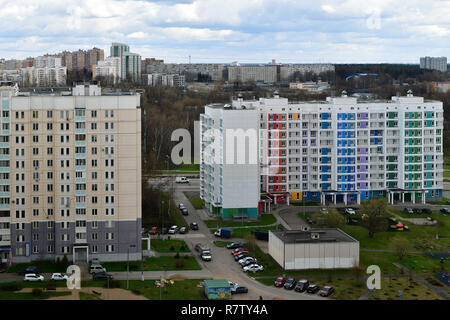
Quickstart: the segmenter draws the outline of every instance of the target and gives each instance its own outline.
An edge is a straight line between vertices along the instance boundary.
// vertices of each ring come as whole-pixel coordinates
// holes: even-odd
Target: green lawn
[[[264,232],[268,232],[270,230],[275,230],[277,226],[278,226],[279,229],[282,228],[282,224],[280,224],[276,226],[259,227],[241,228],[234,228],[233,231],[233,237],[240,238],[244,238],[251,234],[252,231]],[[215,233],[216,229],[210,229],[211,233]]]
[[[151,239],[151,246],[152,250],[159,252],[190,252],[189,248],[184,240],[169,240],[155,239]]]
[[[23,263],[15,264],[8,269],[8,273],[16,273],[30,266],[35,266],[39,269],[40,273],[49,273],[66,272],[67,266],[53,262],[47,261],[34,261],[36,262],[27,263]]]
[[[203,284],[203,280],[189,279],[179,281],[181,280],[174,281],[174,284],[168,284],[163,288],[155,287],[155,280],[148,280],[144,281],[134,280],[129,280],[129,290],[137,292],[142,295],[151,300],[159,300],[161,295],[162,300],[203,300],[203,294],[204,288],[198,285]],[[83,287],[102,287],[106,285],[106,281],[90,281],[81,283]],[[119,280],[120,288],[126,289],[126,280]]]
[[[391,278],[383,277],[381,281],[381,289],[375,291],[370,298],[370,300],[428,300],[443,299],[437,295],[426,287],[419,283],[409,279],[409,277]],[[399,291],[403,292],[401,297],[397,296]]]
[[[223,247],[227,246],[227,245],[232,243],[232,241],[214,241],[214,244],[219,247]]]
[[[0,301],[7,300],[36,300],[47,299],[53,297],[71,295],[71,292],[45,292],[44,291],[43,296],[38,296],[31,294],[33,293],[15,292],[4,292],[0,291]]]
[[[271,214],[262,214],[260,219],[256,221],[247,221],[245,220],[241,221],[237,220],[229,221],[207,220],[204,221],[208,227],[209,228],[217,228],[217,223],[219,228],[224,227],[231,227],[252,226],[263,226],[272,224],[276,223],[276,218]]]
[[[204,205],[204,200],[198,197],[190,197],[189,200],[193,206],[194,208],[198,210],[203,209]]]
[[[84,292],[79,292],[79,296],[80,300],[102,300],[99,296],[92,294]]]
[[[142,269],[145,271],[152,271],[175,270],[201,270],[201,267],[193,256],[180,257],[178,259],[173,256],[163,256],[159,257],[154,257],[145,259],[142,265]],[[102,264],[108,272],[119,272],[127,270],[127,261],[121,262],[106,262]],[[141,262],[139,261],[131,261],[129,265],[129,271],[141,271]],[[176,266],[176,260],[184,260],[184,266]]]
[[[142,250],[148,250],[148,241],[146,240],[142,240]]]

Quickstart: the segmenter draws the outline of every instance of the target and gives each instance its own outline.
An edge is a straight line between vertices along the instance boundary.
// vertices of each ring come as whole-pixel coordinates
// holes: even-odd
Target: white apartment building
[[[211,81],[215,81],[223,79],[223,72],[225,68],[225,64],[216,64],[200,63],[186,64],[164,63],[160,63],[156,61],[152,63],[147,64],[145,72],[149,74],[157,73],[164,74],[173,74],[186,75],[187,73],[196,74],[206,75],[211,77]]]
[[[21,68],[20,71],[22,81],[22,85],[31,86],[45,87],[52,86],[65,86],[67,77],[67,68],[59,66],[60,67],[44,67],[40,68],[34,67]]]
[[[98,64],[93,66],[93,79],[96,79],[98,77],[110,77],[113,79],[114,83],[117,83],[121,76],[121,58],[119,57],[108,57],[104,60],[98,61]]]
[[[57,92],[50,94],[21,93],[9,83],[0,83],[1,112],[0,151],[0,254],[2,261],[23,262],[61,258],[66,254],[72,261],[86,261],[96,257],[101,261],[126,260],[128,252],[131,260],[141,259],[141,115],[139,93],[122,93],[102,94],[98,85],[78,85],[69,92]]]
[[[276,203],[307,200],[326,202],[359,203],[361,199],[386,197],[390,203],[398,201],[424,202],[428,199],[438,199],[442,198],[443,180],[443,103],[438,101],[427,101],[408,92],[407,96],[393,98],[389,101],[360,101],[343,93],[341,97],[331,97],[324,101],[293,103],[275,94],[274,98],[244,101],[240,97],[227,106],[220,105],[206,106],[204,115],[200,118],[202,127],[201,168],[201,196],[211,211],[221,213],[223,208],[233,207],[227,203],[228,188],[239,190],[232,202],[249,198],[248,208],[261,210],[265,200],[269,199]],[[223,163],[223,155],[210,147],[212,138],[205,138],[203,133],[213,126],[221,129],[217,139],[221,141],[223,133],[228,127],[235,128],[241,124],[229,124],[228,116],[244,122],[242,130],[254,129],[258,131],[258,186],[243,185],[239,182],[233,182],[234,176],[204,164],[204,159],[215,159],[213,163]],[[221,181],[221,184],[211,185],[211,181]],[[239,165],[230,166],[239,170]],[[211,157],[218,154],[222,156],[218,158]],[[211,169],[215,177],[211,180]],[[255,202],[255,192],[259,195]],[[225,218],[231,216],[222,213]]]
[[[420,60],[420,68],[422,69],[437,70],[442,72],[446,72],[448,67],[447,64],[447,57],[431,57],[427,56],[425,57],[421,57]]]
[[[308,73],[312,73],[318,75],[324,72],[335,72],[335,66],[331,64],[292,64],[290,65],[284,65],[280,67],[280,81],[286,81],[290,80],[296,72],[303,74]]]
[[[118,43],[112,43],[110,50],[111,57],[119,57],[121,60],[120,65],[121,63],[120,70],[120,76],[122,80],[130,79],[131,81],[138,82],[141,80],[141,66],[142,64],[140,55],[135,53],[131,53],[129,45]]]

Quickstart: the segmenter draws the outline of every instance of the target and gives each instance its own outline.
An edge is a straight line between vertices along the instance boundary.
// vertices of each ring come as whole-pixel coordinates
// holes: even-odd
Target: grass
[[[395,278],[389,278],[383,277],[381,280],[381,289],[375,291],[370,298],[370,300],[428,300],[443,299],[437,295],[426,287],[419,283],[409,279],[408,277]],[[400,298],[398,295],[399,290],[402,292],[402,296]]]
[[[152,250],[159,252],[189,252],[191,251],[184,240],[170,240],[152,239],[151,242],[151,246]]]
[[[232,243],[232,241],[214,241],[214,244],[219,247],[226,247],[227,245]]]
[[[159,300],[161,295],[162,300],[203,300],[203,287],[199,287],[199,283],[203,283],[203,280],[198,279],[187,279],[183,280],[174,281],[174,284],[167,284],[165,287],[161,289],[155,286],[155,280],[148,280],[144,281],[134,280],[129,280],[129,290],[138,293],[151,300]],[[82,283],[82,287],[102,287],[106,285],[107,281],[87,281]],[[120,288],[126,289],[126,280],[119,280]]]
[[[142,264],[143,271],[153,271],[176,270],[201,270],[201,268],[194,256],[186,256],[178,258],[171,256],[163,256],[159,257],[146,258]],[[108,272],[121,272],[127,270],[127,261],[121,262],[106,262],[102,264]],[[131,261],[129,264],[129,271],[141,271],[141,261]],[[185,265],[177,267],[176,264],[176,260],[183,260]]]
[[[146,240],[142,240],[142,250],[148,250],[148,241]]]
[[[203,209],[204,205],[204,200],[199,197],[190,197],[189,200],[193,206],[194,208],[198,210]]]
[[[92,294],[84,292],[79,292],[79,296],[80,300],[102,300],[99,296]]]
[[[63,296],[71,295],[71,292],[43,292],[43,296],[38,296],[31,294],[33,293],[17,292],[0,292],[0,301],[7,300],[40,300],[47,299],[52,297]]]
[[[260,227],[240,228],[234,228],[233,231],[233,237],[240,238],[245,238],[250,235],[252,231],[263,232],[267,232],[270,230],[275,230],[277,226],[278,226],[279,229],[283,227],[280,223],[279,225],[276,226]],[[210,229],[211,233],[215,233],[216,229]]]
[[[260,219],[256,221],[237,220],[231,221],[206,220],[204,221],[208,227],[209,228],[217,228],[217,224],[219,228],[224,227],[230,227],[253,226],[263,226],[272,224],[276,223],[276,218],[271,214],[262,214]]]
[[[26,263],[22,263],[16,264],[12,266],[8,269],[8,273],[16,273],[26,268],[31,266],[35,266],[39,269],[40,273],[49,273],[66,272],[67,266],[50,261],[34,261],[36,262]]]
[[[182,227],[188,227],[188,225],[185,220],[180,211],[177,207],[174,201],[172,199],[171,204],[171,213],[170,215],[174,222],[179,228]]]

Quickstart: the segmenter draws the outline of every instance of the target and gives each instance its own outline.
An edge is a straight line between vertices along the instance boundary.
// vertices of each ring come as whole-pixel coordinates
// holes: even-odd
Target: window
[[[114,252],[114,245],[106,245],[106,252],[111,253],[109,252]]]
[[[53,111],[52,110],[48,110],[47,113],[47,118],[52,118],[53,116]]]

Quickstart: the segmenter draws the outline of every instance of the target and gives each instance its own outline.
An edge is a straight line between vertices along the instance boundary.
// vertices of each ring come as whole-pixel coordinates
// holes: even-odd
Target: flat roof
[[[204,280],[204,284],[209,288],[230,288],[230,285],[228,281],[226,280]]]
[[[335,242],[358,242],[358,241],[338,228],[322,228],[320,229],[310,229],[309,231],[297,230],[271,231],[270,232],[281,240],[285,243],[312,243]],[[312,239],[311,234],[319,234],[319,239]]]

